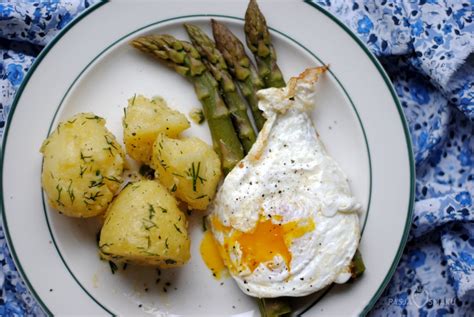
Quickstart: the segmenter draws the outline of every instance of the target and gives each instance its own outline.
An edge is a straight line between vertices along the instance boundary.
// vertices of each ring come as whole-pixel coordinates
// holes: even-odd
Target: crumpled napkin
[[[409,125],[416,162],[416,199],[413,222],[407,247],[392,280],[370,314],[376,316],[437,316],[447,314],[469,317],[474,310],[474,226],[473,222],[474,162],[474,30],[472,1],[440,0],[359,0],[352,2],[340,0],[306,0],[322,7],[336,16],[354,31],[378,58],[388,73],[399,97]],[[41,48],[46,44],[75,16],[95,1],[76,0],[62,1],[55,0],[40,3],[9,1],[0,4],[0,51],[2,58],[0,65],[0,134],[1,136],[14,94]],[[40,315],[41,311],[19,277],[6,246],[3,234],[0,229],[0,289],[0,315]]]

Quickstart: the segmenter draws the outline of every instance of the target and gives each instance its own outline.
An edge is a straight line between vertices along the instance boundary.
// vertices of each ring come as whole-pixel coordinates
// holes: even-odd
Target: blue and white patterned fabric
[[[360,0],[352,2],[341,0],[313,0],[318,4],[338,17],[358,35],[379,59],[391,77],[409,124],[416,163],[416,199],[413,222],[408,243],[400,263],[391,282],[371,312],[375,316],[442,316],[447,315],[474,316],[474,217],[473,204],[474,182],[474,44],[473,1],[445,0]],[[0,52],[2,56],[0,63],[0,134],[1,136],[14,95],[38,53],[65,25],[93,1],[55,0],[41,3],[10,1],[0,3]],[[0,316],[41,315],[40,309],[32,298],[18,274],[11,259],[3,234],[0,229]]]

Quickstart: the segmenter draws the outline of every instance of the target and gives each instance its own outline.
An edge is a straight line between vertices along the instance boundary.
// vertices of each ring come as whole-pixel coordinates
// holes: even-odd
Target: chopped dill
[[[176,224],[174,224],[175,229],[180,233],[182,233],[182,232]]]
[[[82,153],[82,152],[81,150],[80,155],[81,160],[83,160],[85,162],[91,162],[92,160],[92,156],[87,156]],[[90,161],[87,161],[88,160]]]
[[[67,192],[71,201],[71,203],[74,203],[75,197],[74,192],[72,188],[72,184],[73,182],[71,178],[70,181],[67,191]]]
[[[92,117],[85,117],[85,119],[92,120],[96,120],[98,121],[102,118],[96,115]]]
[[[114,145],[113,139],[108,139],[111,137],[107,135],[104,135],[106,142],[106,143],[115,149],[118,150],[118,149],[115,144]]]
[[[101,177],[97,180],[94,180],[90,181],[90,185],[88,186],[89,188],[98,187],[102,187],[104,184],[103,179],[104,179],[102,175],[99,176]]]
[[[87,192],[83,193],[85,194],[83,195],[86,200],[96,201],[97,198],[104,196],[100,191],[97,191],[97,192],[93,194],[91,192],[88,197],[87,194]]]
[[[58,197],[57,197],[56,201],[59,207],[60,206],[64,206],[64,205],[61,201],[61,195],[63,188],[58,184],[57,183],[56,189],[58,193]]]
[[[104,176],[104,178],[110,181],[117,182],[117,183],[121,183],[121,180],[120,180],[114,176],[109,176],[111,177]]]
[[[81,165],[80,168],[80,177],[82,178],[84,173],[87,169],[87,167],[84,167],[84,169]]]
[[[148,206],[149,204],[149,210],[148,208],[149,214],[149,220],[151,220],[155,214],[155,210],[152,204],[149,203]]]
[[[110,261],[109,260],[109,264],[112,274],[116,274],[114,273],[116,272],[118,268],[116,264],[114,262]]]
[[[191,168],[188,169],[187,174],[188,176],[192,178],[192,182],[193,190],[195,193],[197,190],[197,183],[198,179],[202,184],[207,180],[199,175],[201,162],[198,162],[197,167],[197,169],[194,162],[192,162]]]

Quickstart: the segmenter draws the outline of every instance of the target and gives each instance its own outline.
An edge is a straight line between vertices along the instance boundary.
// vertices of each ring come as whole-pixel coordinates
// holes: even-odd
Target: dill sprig
[[[102,118],[96,115],[95,115],[91,117],[85,117],[85,119],[92,120],[96,120],[98,121],[102,119]]]
[[[110,261],[109,260],[109,264],[112,274],[116,274],[115,273],[118,269],[117,265],[114,262]]]
[[[202,185],[207,180],[199,175],[201,162],[198,162],[197,167],[197,169],[194,162],[192,162],[191,166],[192,167],[188,169],[187,174],[188,176],[192,178],[193,191],[196,192],[197,190],[197,181],[199,180],[201,183]]]
[[[87,168],[88,167],[84,167],[84,169],[81,165],[80,167],[80,177],[82,178],[84,173],[86,172]]]
[[[179,227],[175,224],[174,225],[175,229],[180,233],[182,233],[182,232]]]
[[[67,191],[67,192],[71,201],[71,203],[74,203],[75,197],[74,192],[72,188],[72,184],[73,182],[71,178],[70,181]]]
[[[109,176],[104,176],[104,178],[110,181],[117,182],[117,183],[121,183],[121,180],[114,176],[111,176],[107,177]]]
[[[103,179],[104,181],[104,178],[100,173],[98,170],[95,175],[100,177],[96,180],[94,180],[90,181],[90,185],[88,186],[89,188],[98,187],[102,187],[104,184]]]
[[[118,149],[114,143],[113,139],[108,139],[111,138],[110,136],[106,135],[104,135],[105,139],[107,144],[109,145],[113,148],[117,150],[118,150]]]
[[[92,158],[92,156],[87,156],[82,153],[82,152],[81,150],[80,155],[81,161],[82,159],[85,163],[93,161]],[[90,161],[87,161],[88,160]]]
[[[83,193],[85,194],[83,195],[86,200],[95,201],[96,201],[97,198],[104,196],[105,195],[101,194],[101,191],[97,191],[96,193],[90,193],[88,197],[87,194],[87,192]],[[88,204],[87,201],[86,204]]]
[[[63,188],[58,184],[57,183],[56,189],[58,193],[58,198],[57,196],[56,202],[58,205],[59,206],[64,206],[64,205],[61,201],[61,195]]]
[[[149,214],[149,220],[153,220],[151,219],[154,217],[155,213],[156,213],[154,208],[152,204],[148,204],[149,206],[149,210],[148,208]]]

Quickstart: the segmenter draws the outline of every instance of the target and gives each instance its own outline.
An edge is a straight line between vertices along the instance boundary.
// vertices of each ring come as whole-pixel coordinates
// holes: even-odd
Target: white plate
[[[137,93],[162,96],[175,108],[187,114],[191,108],[199,105],[191,85],[177,74],[128,46],[130,39],[145,33],[170,33],[180,38],[187,38],[181,25],[185,22],[195,23],[209,32],[209,17],[223,21],[243,40],[243,17],[248,1],[210,1],[114,2],[101,3],[91,8],[68,26],[42,53],[28,74],[12,108],[3,146],[2,178],[3,225],[9,245],[18,268],[30,289],[45,311],[51,314],[139,315],[153,314],[219,316],[229,315],[258,316],[258,309],[254,300],[242,294],[231,279],[216,281],[203,263],[198,251],[201,234],[201,215],[191,216],[192,260],[184,268],[162,272],[158,283],[156,270],[133,267],[112,274],[108,263],[99,261],[95,238],[98,229],[94,221],[72,219],[61,216],[45,205],[40,183],[42,158],[39,152],[40,145],[58,121],[80,111],[91,111],[106,118],[108,128],[121,138],[121,115],[127,99]],[[373,305],[388,282],[401,256],[410,222],[413,198],[414,172],[409,135],[398,100],[387,76],[380,65],[363,44],[343,25],[326,11],[304,1],[278,1],[260,0],[259,4],[271,29],[279,64],[287,79],[308,67],[325,63],[330,64],[330,72],[320,80],[318,101],[313,118],[322,139],[331,153],[347,173],[354,193],[364,207],[360,222],[364,230],[360,246],[367,268],[365,275],[354,283],[335,286],[317,294],[295,301],[296,313],[308,316],[365,314]],[[210,142],[208,127],[193,125],[187,134],[196,135]]]

